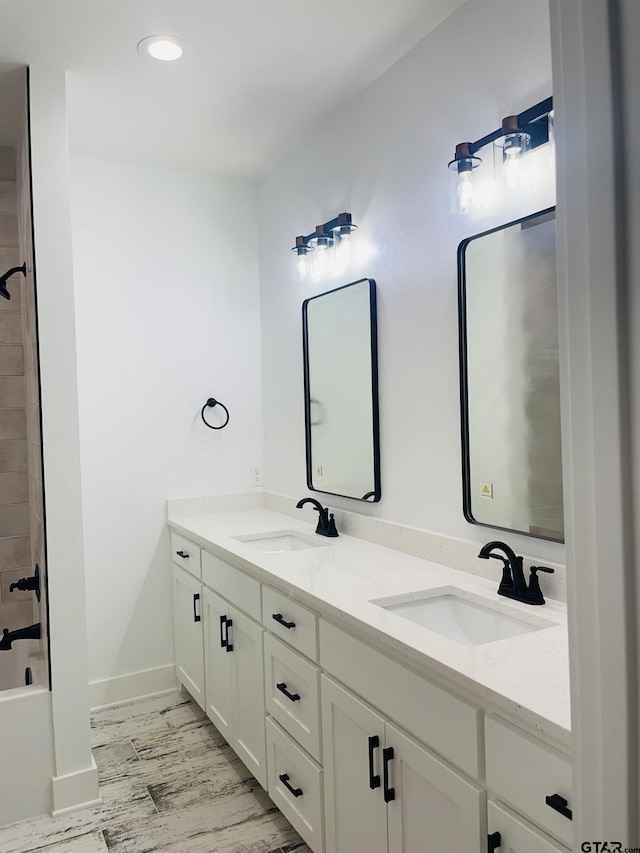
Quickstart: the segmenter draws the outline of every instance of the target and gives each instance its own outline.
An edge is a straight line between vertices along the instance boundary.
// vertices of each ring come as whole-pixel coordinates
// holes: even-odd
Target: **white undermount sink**
[[[316,540],[310,536],[294,531],[278,531],[273,533],[251,534],[233,537],[238,541],[258,551],[265,553],[278,553],[289,552],[320,547],[329,543]]]
[[[550,627],[555,624],[535,614],[527,615],[509,611],[501,602],[493,602],[454,587],[444,587],[424,593],[414,593],[406,596],[377,600],[371,602],[388,611],[411,621],[462,645],[475,646],[509,638]]]

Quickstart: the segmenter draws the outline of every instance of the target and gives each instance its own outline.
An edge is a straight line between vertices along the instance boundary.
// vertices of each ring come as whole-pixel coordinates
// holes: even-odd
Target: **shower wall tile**
[[[0,315],[0,341],[4,344],[22,344],[23,340],[22,333],[22,323],[21,314],[17,312],[13,312],[3,311]]]
[[[14,148],[3,146],[0,149],[0,180],[15,181],[16,177],[16,161]]]
[[[12,441],[8,440],[0,441],[0,473],[17,472],[27,472],[28,468],[28,457],[27,444],[26,440]]]
[[[40,445],[33,442],[27,442],[28,466],[29,475],[35,482],[42,483],[42,470],[41,447]]]
[[[22,308],[22,302],[23,298],[22,293],[23,289],[20,280],[17,276],[8,280],[8,288],[11,295],[11,299],[0,298],[0,313],[20,313]],[[9,268],[9,265],[2,265],[0,262],[0,270],[3,272]]]
[[[0,537],[17,537],[25,535],[29,535],[30,528],[29,511],[29,503],[24,503],[11,506],[0,506]]]
[[[20,249],[15,245],[10,247],[0,246],[0,265],[3,273],[10,268],[20,266],[22,262],[20,255]],[[19,280],[17,275],[15,281]]]
[[[23,601],[31,601],[34,593],[26,589],[26,591],[16,590],[10,592],[10,585],[25,577],[27,577],[32,574],[30,567],[22,567],[22,568],[7,570],[0,570],[0,603]]]
[[[12,600],[3,603],[0,628],[7,628],[11,631],[33,624],[33,606],[31,600]]]
[[[31,407],[26,410],[26,436],[30,442],[40,445],[41,443],[40,422],[39,407]]]
[[[29,566],[31,561],[31,545],[29,536],[16,537],[0,539],[0,565],[5,569],[9,569]]]
[[[16,375],[19,376],[24,376],[24,352],[22,344],[0,344],[0,376]]]
[[[26,384],[24,376],[0,376],[0,405],[4,408],[25,408],[26,404]]]
[[[0,212],[0,246],[16,247],[18,243],[17,218],[16,213],[4,213]]]
[[[29,477],[27,472],[12,472],[8,473],[0,473],[0,506],[5,506],[13,504],[20,504],[28,502],[29,496]]]
[[[0,181],[0,213],[16,213],[17,209],[16,182],[12,181]]]
[[[26,439],[27,435],[26,413],[24,409],[0,409],[0,441],[7,439],[9,440],[20,439]]]

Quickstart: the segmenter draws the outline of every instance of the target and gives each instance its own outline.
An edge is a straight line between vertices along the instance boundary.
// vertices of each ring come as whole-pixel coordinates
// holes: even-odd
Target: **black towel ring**
[[[211,429],[218,430],[223,428],[229,423],[229,412],[226,406],[213,398],[209,398],[206,402],[201,411],[201,417],[206,426]],[[214,407],[218,405],[226,412],[226,419],[221,425],[215,426],[207,422],[204,415],[205,409],[208,407]]]

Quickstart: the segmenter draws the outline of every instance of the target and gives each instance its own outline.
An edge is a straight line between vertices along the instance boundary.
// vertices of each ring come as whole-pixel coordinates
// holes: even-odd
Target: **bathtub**
[[[55,774],[54,763],[51,696],[48,687],[40,640],[21,640],[14,643],[12,649],[0,652],[0,826],[51,811],[51,798],[52,778]],[[25,687],[25,669],[32,668],[34,684]]]
[[[33,675],[33,660],[40,650],[40,643],[36,640],[16,641],[10,650],[0,651],[0,691],[8,690],[25,686],[27,682],[25,676],[26,670],[29,669],[32,675],[32,682],[38,680]]]

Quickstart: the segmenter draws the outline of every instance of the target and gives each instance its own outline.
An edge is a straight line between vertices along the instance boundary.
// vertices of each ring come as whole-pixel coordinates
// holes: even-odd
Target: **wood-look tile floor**
[[[93,752],[100,774],[101,805],[53,818],[46,815],[0,828],[0,852],[9,853],[152,853],[312,853],[196,704],[186,695],[174,693],[100,710],[92,715]]]

